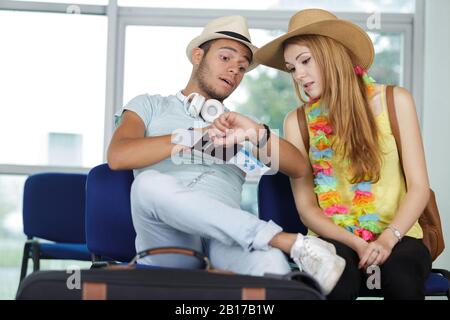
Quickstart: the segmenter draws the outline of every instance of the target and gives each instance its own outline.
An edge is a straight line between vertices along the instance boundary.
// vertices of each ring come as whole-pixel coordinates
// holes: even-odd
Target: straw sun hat
[[[359,65],[367,71],[372,64],[374,57],[374,48],[371,40],[365,31],[355,24],[349,21],[339,19],[330,12],[320,9],[308,9],[297,12],[291,19],[289,23],[288,32],[263,46],[255,53],[255,60],[259,63],[284,71],[286,71],[285,61],[283,53],[283,43],[288,39],[296,36],[305,35],[322,35],[333,39],[339,42],[350,50],[352,59],[355,65]]]

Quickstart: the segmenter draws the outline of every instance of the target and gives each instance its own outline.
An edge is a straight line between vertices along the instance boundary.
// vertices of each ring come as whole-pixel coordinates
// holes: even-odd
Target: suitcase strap
[[[194,257],[198,259],[203,262],[205,270],[209,270],[213,268],[210,261],[206,256],[199,252],[191,249],[176,247],[161,247],[159,248],[154,248],[145,250],[138,253],[136,255],[131,261],[128,266],[132,267],[136,264],[137,260],[145,257],[150,255],[161,254],[181,254]]]

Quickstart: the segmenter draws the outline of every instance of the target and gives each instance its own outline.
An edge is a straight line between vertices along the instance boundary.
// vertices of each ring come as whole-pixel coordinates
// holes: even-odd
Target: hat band
[[[249,43],[251,43],[251,41],[249,39],[242,35],[234,32],[228,31],[218,31],[215,33],[218,33],[232,37],[245,41]]]

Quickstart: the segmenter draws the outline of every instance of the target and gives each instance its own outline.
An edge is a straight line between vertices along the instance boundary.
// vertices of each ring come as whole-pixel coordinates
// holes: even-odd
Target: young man
[[[239,208],[245,175],[238,167],[228,164],[204,163],[197,155],[180,152],[179,157],[194,160],[192,164],[177,164],[173,156],[186,147],[172,143],[172,133],[177,130],[192,127],[200,122],[204,128],[209,125],[196,114],[190,113],[188,96],[195,92],[208,99],[225,100],[240,83],[245,73],[254,68],[253,55],[257,48],[252,45],[245,17],[231,16],[216,19],[208,23],[201,34],[190,42],[187,48],[187,55],[193,66],[191,77],[186,87],[175,95],[164,97],[157,95],[142,95],[133,99],[117,113],[118,125],[110,144],[108,152],[108,164],[113,169],[135,169],[135,178],[131,192],[131,200],[133,223],[137,234],[136,247],[137,252],[151,248],[168,246],[185,247],[202,252],[208,255],[214,267],[245,274],[260,275],[267,273],[287,274],[291,269],[283,252],[288,253],[307,272],[317,279],[327,293],[332,289],[342,273],[345,261],[336,255],[333,246],[321,240],[283,232],[281,228],[272,221],[266,222]],[[226,137],[227,130],[242,129],[247,132],[252,129],[259,134],[239,138],[249,138],[256,146],[263,147],[270,140],[278,144],[282,156],[277,159],[281,171],[293,177],[300,177],[306,169],[305,160],[293,145],[269,132],[267,128],[240,114],[226,112],[208,128],[216,134],[218,139]],[[138,262],[163,266],[197,268],[199,263],[181,255],[161,255],[143,258]]]

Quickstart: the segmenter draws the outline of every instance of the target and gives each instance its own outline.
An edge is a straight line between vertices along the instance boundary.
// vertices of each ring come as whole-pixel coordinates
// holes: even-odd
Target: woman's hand
[[[362,239],[358,237],[357,238],[357,242],[356,247],[353,248],[353,249],[358,255],[360,259],[361,260],[365,253],[368,247],[369,243]]]
[[[389,257],[391,253],[393,248],[397,242],[395,239],[393,240],[389,233],[383,232],[378,238],[378,239],[368,244],[366,248],[361,255],[358,251],[358,253],[360,260],[358,267],[361,268],[366,268],[372,265],[382,265]]]
[[[213,123],[209,132],[212,139],[215,144],[229,146],[249,139],[255,145],[259,140],[259,130],[265,128],[248,117],[236,112],[226,112],[219,116]]]

